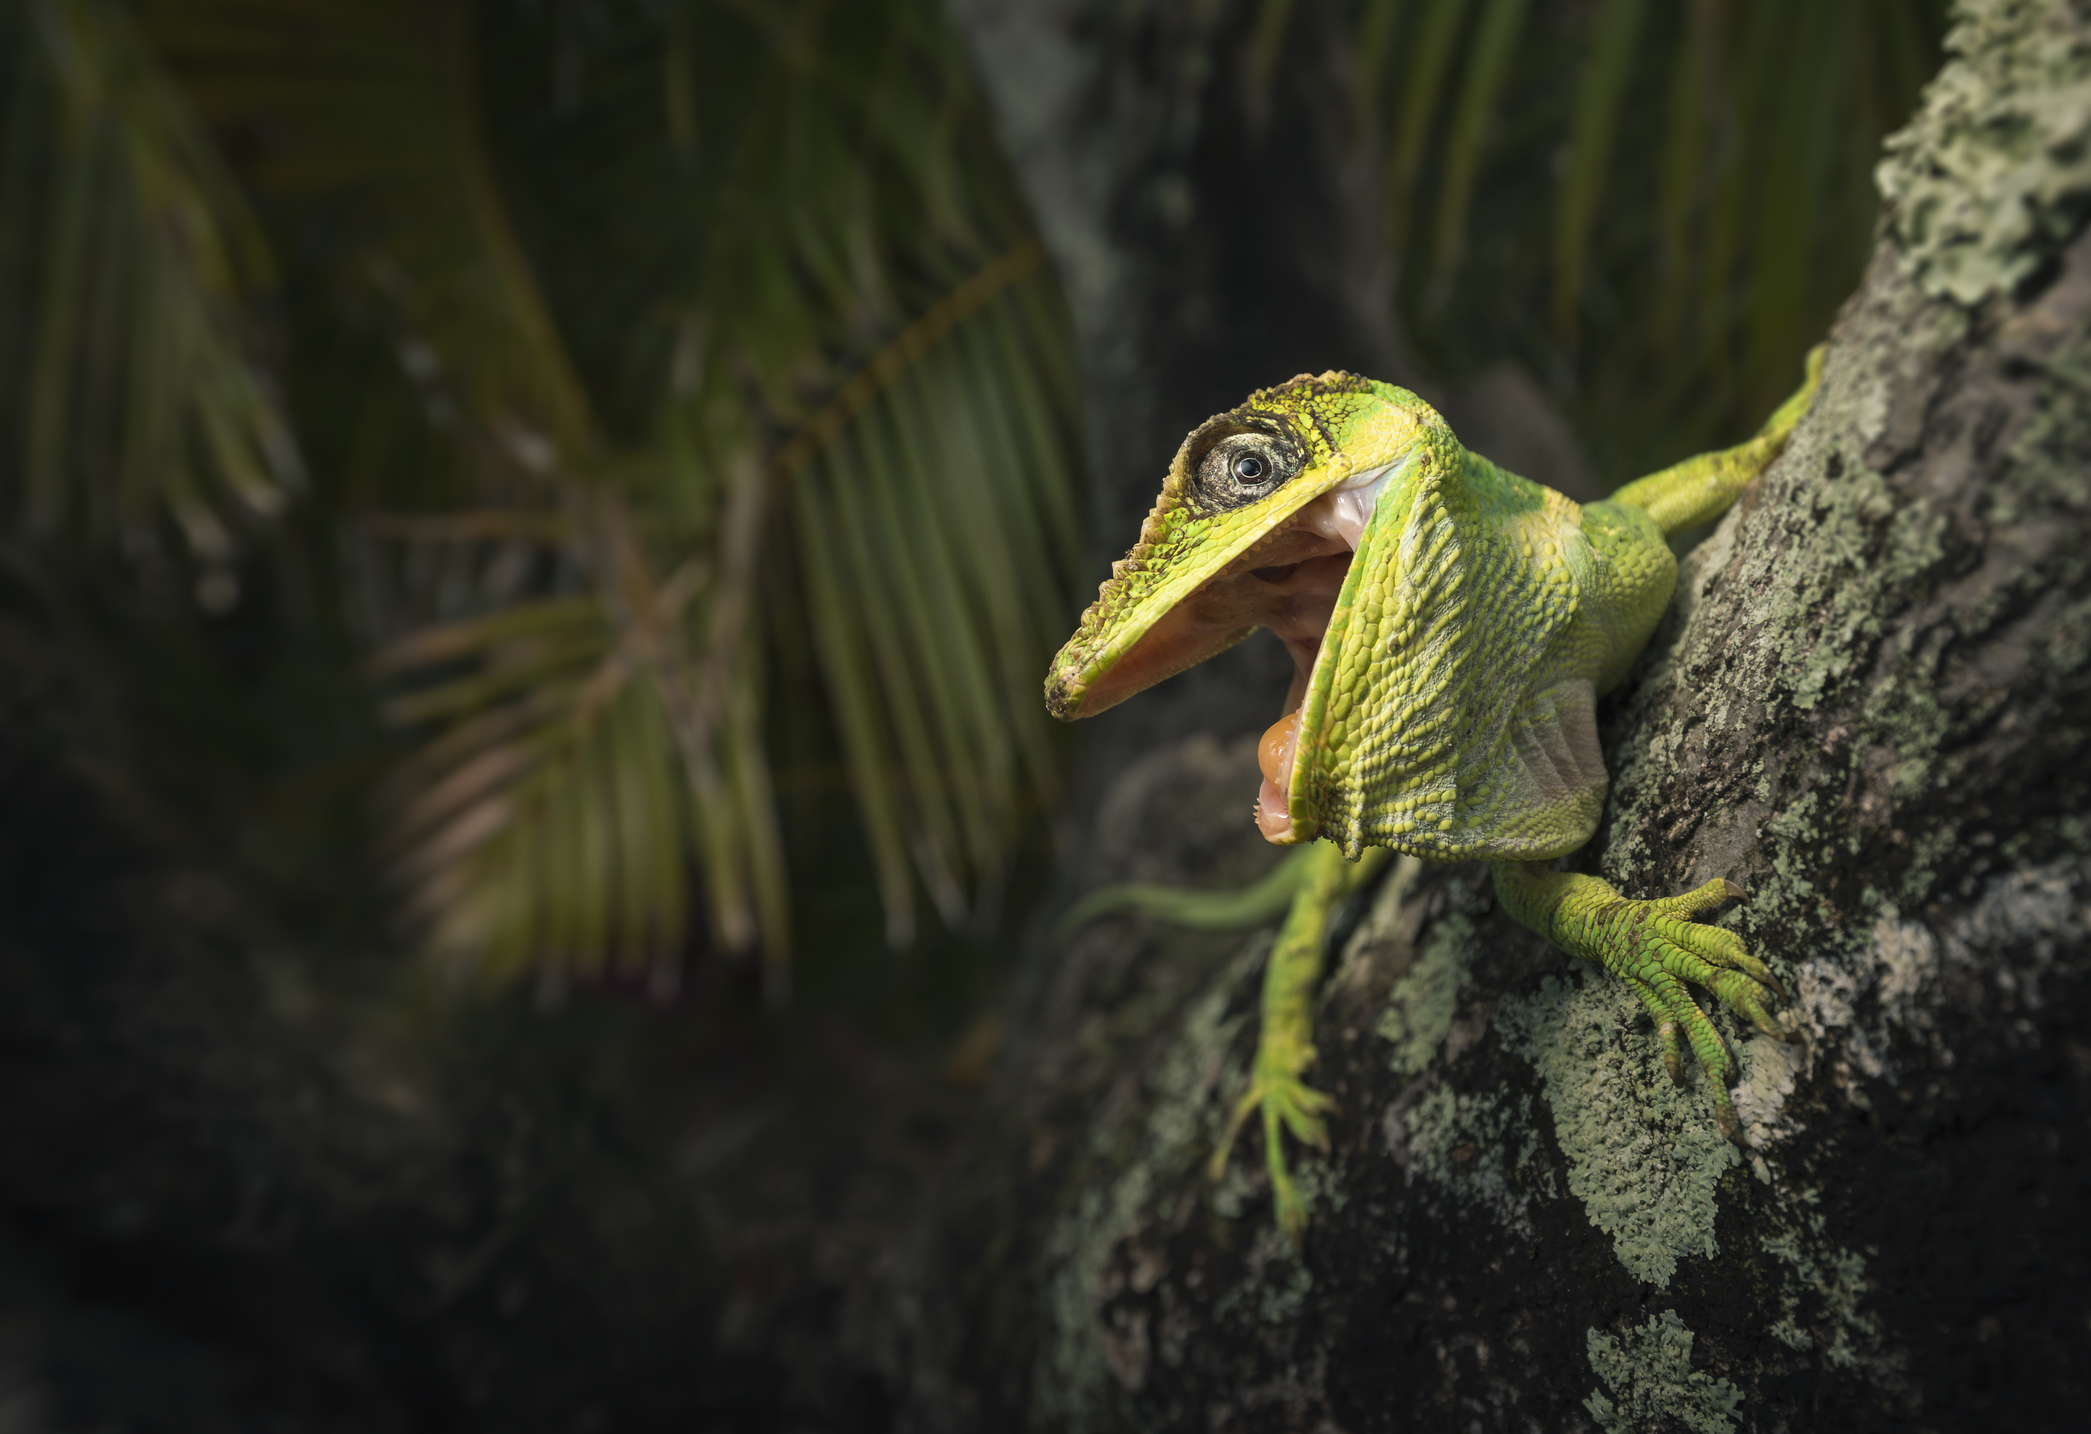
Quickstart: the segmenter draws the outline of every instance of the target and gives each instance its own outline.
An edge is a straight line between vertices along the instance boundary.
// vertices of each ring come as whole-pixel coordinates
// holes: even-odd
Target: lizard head
[[[1256,822],[1268,840],[1286,844],[1313,840],[1322,826],[1308,782],[1295,781],[1298,756],[1325,743],[1331,679],[1343,667],[1342,654],[1323,642],[1334,614],[1352,598],[1352,557],[1371,540],[1374,514],[1419,464],[1458,454],[1457,442],[1436,412],[1406,389],[1331,371],[1257,392],[1240,406],[1198,425],[1181,445],[1135,546],[1115,566],[1046,676],[1046,705],[1062,720],[1091,716],[1234,645],[1262,626],[1285,642],[1296,667],[1283,712],[1259,745],[1263,780],[1256,806]],[[1371,633],[1377,623],[1339,624],[1343,633]]]

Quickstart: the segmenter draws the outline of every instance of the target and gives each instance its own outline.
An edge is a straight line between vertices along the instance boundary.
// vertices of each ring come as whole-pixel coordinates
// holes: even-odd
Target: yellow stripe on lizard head
[[[1429,434],[1453,441],[1436,413],[1408,391],[1338,371],[1259,390],[1239,407],[1204,422],[1182,443],[1135,546],[1117,564],[1049,670],[1044,692],[1049,709],[1063,721],[1090,716],[1235,644],[1258,625],[1216,615],[1207,622],[1188,601],[1302,508],[1357,474],[1398,462]]]

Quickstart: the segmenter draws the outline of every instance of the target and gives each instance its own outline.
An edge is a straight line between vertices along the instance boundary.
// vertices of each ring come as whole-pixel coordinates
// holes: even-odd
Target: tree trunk
[[[1786,978],[1793,1046],[1721,1020],[1739,1058],[1747,1150],[1720,1138],[1703,1078],[1669,1083],[1649,1023],[1621,983],[1575,964],[1496,910],[1483,867],[1397,866],[1341,934],[1317,1018],[1318,1084],[1341,1102],[1330,1153],[1294,1150],[1313,1213],[1301,1256],[1277,1232],[1253,1132],[1216,1186],[1203,1174],[1252,1049],[1260,960],[1270,940],[1179,934],[1131,919],[1100,922],[1051,955],[1011,1046],[1005,1135],[949,1182],[922,1278],[932,1294],[912,1416],[924,1429],[2049,1429],[2083,1418],[2091,1357],[2091,830],[2091,238],[2078,232],[2091,192],[2091,30],[2072,2],[1966,4],[1950,60],[1882,171],[1891,204],[1865,281],[1836,324],[1822,392],[1785,456],[1686,560],[1674,613],[1602,720],[1614,780],[1605,828],[1571,863],[1647,897],[1727,876],[1752,894],[1727,920]],[[1255,862],[1250,748],[1203,733],[1155,745],[1115,766],[1086,845],[1091,874],[1218,885]],[[1138,423],[1103,410],[1106,452]]]

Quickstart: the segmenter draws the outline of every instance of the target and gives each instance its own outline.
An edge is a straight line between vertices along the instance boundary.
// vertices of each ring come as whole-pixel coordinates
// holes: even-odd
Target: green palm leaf
[[[1584,273],[1590,231],[1614,157],[1614,139],[1632,73],[1633,54],[1646,14],[1648,0],[1602,0],[1591,26],[1590,46],[1576,95],[1569,136],[1570,170],[1562,187],[1555,251],[1555,324],[1564,333],[1573,334],[1578,317],[1577,301]]]
[[[966,914],[957,873],[969,868],[992,880],[1015,833],[1019,791],[1044,791],[1053,782],[1050,740],[1036,696],[1036,655],[1050,650],[1066,600],[1065,572],[1075,535],[1064,496],[1072,463],[1069,436],[1022,409],[1038,382],[1020,356],[1065,341],[1056,327],[1039,333],[1021,301],[1039,255],[1029,243],[972,277],[871,361],[779,456],[780,471],[808,466],[794,486],[794,517],[803,542],[802,566],[812,577],[826,679],[847,710],[850,755],[860,788],[878,782],[885,751],[903,753],[908,800],[866,815],[888,905],[890,939],[903,942],[911,929],[901,832],[909,832],[917,869],[946,921],[956,925]],[[823,432],[836,434],[822,450],[812,448]]]
[[[843,7],[601,6],[587,42],[508,5],[184,0],[154,7],[154,34],[215,123],[266,136],[245,173],[283,222],[326,235],[318,278],[362,300],[376,338],[327,337],[332,391],[364,394],[387,432],[430,418],[438,438],[373,449],[434,472],[448,451],[458,510],[415,505],[437,483],[348,474],[362,438],[346,431],[336,491],[401,495],[362,521],[357,549],[392,719],[423,737],[392,786],[394,859],[435,947],[454,965],[552,983],[619,973],[667,982],[697,931],[716,950],[762,950],[773,995],[788,985],[789,873],[771,766],[773,649],[810,651],[853,786],[895,943],[911,938],[917,889],[954,925],[990,910],[1024,818],[1053,783],[1054,754],[1035,680],[1066,619],[1074,537],[1075,389],[1065,323],[954,42],[926,0]]]
[[[1427,355],[1453,376],[1511,356],[1547,377],[1616,472],[1639,471],[1735,436],[1772,404],[1856,277],[1872,232],[1871,166],[1882,139],[1908,111],[1943,30],[1942,0],[1863,0],[1828,6],[1796,0],[1651,6],[1644,0],[1604,0],[1585,8],[1531,6],[1520,0],[1371,0],[1357,12],[1364,124],[1384,139],[1387,236],[1398,258],[1412,248],[1417,214],[1429,214],[1434,263],[1403,266],[1402,314]],[[1453,275],[1476,245],[1485,249],[1487,282],[1460,288]],[[1530,236],[1552,230],[1550,253]]]
[[[0,210],[10,221],[0,228],[0,429],[18,437],[0,452],[0,500],[26,535],[153,550],[158,522],[170,517],[205,570],[198,592],[213,607],[232,598],[229,563],[240,528],[277,512],[301,479],[301,461],[272,386],[253,360],[245,310],[274,280],[269,247],[210,141],[122,9],[103,0],[27,0],[0,13]]]
[[[325,210],[344,229],[345,259],[388,293],[415,339],[428,347],[466,410],[487,423],[525,468],[542,466],[554,454],[583,454],[593,443],[590,397],[573,368],[505,202],[485,135],[479,69],[481,9],[463,0],[167,0],[149,6],[153,34],[212,120],[274,137],[249,165],[249,178],[267,194]]]
[[[1527,0],[1488,0],[1477,27],[1444,150],[1442,191],[1438,206],[1435,249],[1439,284],[1447,281],[1460,255],[1472,190],[1480,167],[1484,139],[1524,25]]]

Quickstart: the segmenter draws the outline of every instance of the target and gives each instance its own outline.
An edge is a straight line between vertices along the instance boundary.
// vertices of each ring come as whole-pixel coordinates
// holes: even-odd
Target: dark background
[[[972,917],[940,925],[919,890],[915,940],[895,951],[815,642],[801,635],[790,504],[767,509],[756,626],[795,936],[791,999],[695,915],[687,940],[632,967],[536,959],[493,981],[430,960],[386,858],[387,780],[427,734],[389,721],[372,653],[436,615],[407,578],[360,589],[373,517],[557,509],[502,452],[494,408],[447,419],[415,378],[415,340],[476,375],[418,277],[417,201],[298,171],[323,138],[333,92],[315,80],[308,110],[248,110],[223,36],[265,30],[323,67],[341,18],[324,7],[29,4],[16,11],[0,94],[20,156],[51,26],[121,25],[184,102],[274,250],[275,277],[241,296],[240,349],[281,387],[310,474],[280,515],[241,526],[226,554],[189,544],[167,507],[132,525],[36,518],[26,397],[0,407],[0,481],[9,515],[0,592],[0,1411],[20,1429],[838,1429],[1010,1427],[1038,1275],[1008,1249],[1036,1235],[1033,1213],[963,1201],[985,1183],[1067,1178],[1042,1132],[1104,1120],[1109,1081],[1054,1086],[1047,1116],[1018,1102],[1037,1051],[1127,1011],[1144,967],[1070,969],[1048,917],[1119,862],[1199,886],[1246,880],[1270,857],[1231,829],[1230,752],[1274,714],[1288,664],[1262,637],[1058,741],[1059,782],[1016,791],[998,870],[969,871]],[[631,165],[635,192],[712,183],[711,130],[672,164],[617,126],[676,103],[620,90],[621,62],[693,41],[713,83],[890,26],[923,39],[919,89],[945,97],[964,137],[922,121],[922,152],[962,174],[966,221],[924,239],[896,223],[889,264],[857,293],[801,260],[784,290],[708,289],[736,409],[721,431],[772,454],[987,257],[1038,239],[1040,333],[1062,324],[1073,376],[1041,401],[1063,403],[1082,527],[1038,626],[1068,631],[1085,592],[1129,541],[1183,432],[1252,389],[1304,372],[1349,368],[1416,387],[1477,450],[1581,498],[1752,429],[1859,282],[1880,211],[1870,167],[1939,62],[1939,5],[1034,3],[703,6],[484,2],[451,7],[480,69],[461,94],[609,445],[653,442],[647,395],[674,363],[652,308],[714,231],[816,228],[848,210],[848,168],[790,172],[724,200],[612,219],[581,180]],[[48,203],[0,207],[3,292],[34,297],[53,252]],[[514,408],[559,433],[552,388],[503,370],[498,333],[483,367]],[[0,327],[12,393],[32,394],[38,335],[27,298]],[[723,519],[710,516],[648,530],[662,570],[718,536]],[[1848,1173],[1855,1187],[1902,1181],[1894,1133]],[[572,592],[581,563],[544,558],[521,593]],[[1145,848],[1108,825],[1143,802],[1169,808]],[[70,422],[120,427],[87,396]],[[2069,1175],[2043,1209],[2082,1207]],[[1971,1220],[1989,1196],[1940,1202]],[[1523,951],[1507,983],[1543,969]]]

